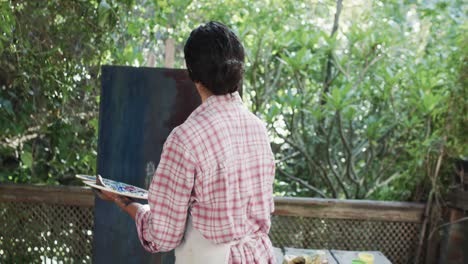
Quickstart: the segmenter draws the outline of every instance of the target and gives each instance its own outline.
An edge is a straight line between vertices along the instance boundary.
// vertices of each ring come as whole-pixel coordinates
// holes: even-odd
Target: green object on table
[[[354,259],[353,261],[352,259],[352,264],[366,264],[364,261],[356,259]]]

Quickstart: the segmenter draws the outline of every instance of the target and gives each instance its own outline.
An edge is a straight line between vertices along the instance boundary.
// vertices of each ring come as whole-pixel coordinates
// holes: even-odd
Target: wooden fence
[[[377,250],[382,252],[394,263],[413,263],[422,222],[424,205],[412,203],[300,198],[276,197],[275,202],[275,212],[272,218],[271,240],[276,247],[352,250]],[[90,263],[92,254],[94,195],[90,189],[79,187],[62,187],[15,185],[0,185],[0,263],[46,263],[53,261]]]

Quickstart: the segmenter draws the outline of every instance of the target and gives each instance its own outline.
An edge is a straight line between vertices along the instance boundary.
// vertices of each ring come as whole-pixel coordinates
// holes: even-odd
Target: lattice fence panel
[[[370,221],[321,218],[316,218],[289,216],[273,216],[270,237],[275,247],[286,247],[320,249],[353,250],[353,251],[368,250],[375,250],[380,251],[391,260],[393,264],[406,263],[412,263],[414,256],[421,226],[421,223]]]
[[[0,202],[0,263],[91,263],[92,251],[92,234],[94,214],[92,207],[85,207],[65,205],[52,205],[44,204]]]
[[[0,263],[54,263],[84,263],[91,263],[92,253],[93,207],[86,207],[67,205],[56,205],[29,203],[0,202]],[[324,218],[317,218],[290,216],[273,216],[270,237],[275,247],[287,247],[317,249],[358,250],[377,250],[383,252],[394,264],[405,263],[412,263],[416,249],[421,223],[402,222],[351,220]]]

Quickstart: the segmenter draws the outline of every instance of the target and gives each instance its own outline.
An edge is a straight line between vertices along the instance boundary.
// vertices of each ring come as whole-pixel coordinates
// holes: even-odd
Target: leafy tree
[[[191,29],[208,20],[218,20],[227,24],[239,34],[245,46],[247,55],[244,98],[251,110],[267,121],[277,162],[276,194],[282,195],[409,200],[439,199],[449,180],[454,159],[467,158],[465,126],[468,120],[466,88],[466,7],[462,1],[330,1],[270,0],[258,1],[236,0],[140,0],[136,1],[62,1],[31,3],[16,1],[1,4],[2,32],[0,36],[1,68],[0,116],[2,133],[0,137],[0,181],[65,183],[77,171],[95,172],[99,66],[104,63],[163,67],[166,46],[175,43],[175,67],[184,67],[182,47]]]
[[[93,171],[96,163],[96,150],[97,102],[99,81],[98,76],[100,64],[109,44],[105,26],[99,26],[98,1],[11,1],[1,3],[0,15],[2,19],[0,74],[0,128],[2,132],[0,138],[0,181],[4,181],[54,184],[58,182],[66,184],[76,171]]]

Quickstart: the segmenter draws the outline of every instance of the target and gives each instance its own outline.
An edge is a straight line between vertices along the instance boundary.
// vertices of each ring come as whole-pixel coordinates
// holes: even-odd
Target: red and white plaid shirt
[[[149,189],[149,204],[140,208],[136,215],[136,224],[139,237],[145,249],[151,252],[169,251],[177,247],[183,239],[188,214],[190,211],[193,226],[207,239],[216,243],[228,243],[250,235],[259,236],[256,240],[232,246],[229,263],[275,263],[271,243],[268,237],[270,226],[270,215],[274,209],[272,189],[275,171],[274,158],[271,150],[265,125],[243,105],[238,92],[221,96],[211,96],[189,116],[183,124],[173,130],[165,142],[160,162]]]

